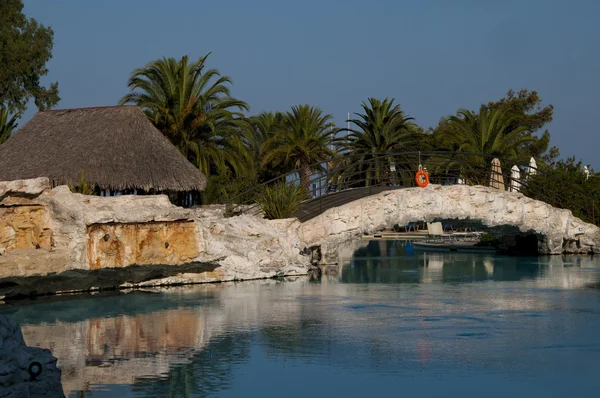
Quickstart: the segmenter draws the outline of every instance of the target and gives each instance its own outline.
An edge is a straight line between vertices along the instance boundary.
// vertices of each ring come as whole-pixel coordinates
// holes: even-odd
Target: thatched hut
[[[87,183],[96,187],[97,193],[120,192],[167,192],[176,193],[200,191],[206,187],[206,177],[180,153],[160,131],[156,129],[139,108],[134,106],[102,107],[43,111],[38,113],[0,147],[0,181],[6,181],[42,177],[48,177],[54,186],[66,184],[77,186],[83,171]]]

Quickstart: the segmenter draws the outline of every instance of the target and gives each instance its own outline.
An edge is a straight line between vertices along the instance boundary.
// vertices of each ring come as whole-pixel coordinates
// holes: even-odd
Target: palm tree
[[[462,178],[476,184],[485,184],[488,177],[491,159],[495,157],[516,162],[523,161],[529,158],[529,151],[528,144],[536,140],[526,126],[514,126],[521,118],[506,107],[491,108],[482,104],[478,114],[464,109],[459,109],[455,115],[441,121],[435,134],[437,143],[442,147],[455,153],[448,159],[439,163],[439,169],[448,172],[460,173]],[[462,152],[471,154],[467,155],[461,155]]]
[[[376,154],[418,150],[424,135],[423,131],[415,124],[411,122],[413,118],[406,115],[399,104],[394,105],[394,99],[386,98],[382,101],[370,97],[367,102],[362,102],[363,114],[356,114],[357,118],[349,120],[356,128],[345,129],[350,133],[345,137],[336,140],[340,149],[354,156],[352,162],[357,164],[358,169],[366,175],[366,185],[371,184],[373,178],[380,183],[388,184],[392,157],[378,155]]]
[[[15,114],[10,119],[8,109],[0,106],[0,145],[4,143],[10,137],[12,133],[18,126],[17,121],[19,114]]]
[[[454,144],[456,151],[476,153],[512,160],[521,160],[521,150],[525,149],[527,143],[534,141],[534,137],[528,134],[530,130],[525,126],[514,127],[513,123],[520,118],[505,107],[491,109],[482,104],[478,115],[465,109],[459,109],[456,116],[449,117],[449,125],[453,128],[449,129],[443,138],[448,142]]]
[[[243,136],[243,144],[246,150],[249,167],[252,167],[254,174],[258,176],[259,180],[265,181],[285,173],[278,164],[274,163],[263,166],[264,148],[264,144],[268,141],[284,128],[285,122],[285,114],[278,112],[263,112],[255,116],[252,116],[247,119],[246,129]]]
[[[323,169],[319,162],[324,162],[336,156],[336,152],[328,147],[332,141],[332,137],[340,131],[335,125],[330,114],[324,114],[320,108],[307,105],[292,106],[291,112],[287,112],[277,132],[270,137],[262,146],[261,150],[264,155],[262,159],[262,165],[266,166],[273,163],[280,164],[297,170],[300,176],[301,184],[306,192],[309,193],[311,172]]]
[[[239,166],[239,156],[234,149],[240,123],[243,118],[241,111],[248,110],[248,104],[231,97],[228,85],[232,83],[229,77],[223,76],[215,69],[205,70],[205,63],[210,53],[194,62],[189,63],[187,55],[178,60],[171,58],[164,58],[150,62],[145,67],[134,70],[128,82],[131,92],[120,99],[120,104],[134,104],[140,107],[157,128],[191,161],[198,165],[201,171],[208,175],[213,166],[219,169],[229,166],[235,168]]]

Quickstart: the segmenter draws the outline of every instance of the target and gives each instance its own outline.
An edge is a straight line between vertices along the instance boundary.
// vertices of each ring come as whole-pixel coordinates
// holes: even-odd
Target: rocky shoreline
[[[140,288],[188,285],[207,283],[219,283],[290,277],[302,277],[308,274],[279,273],[269,278],[264,277],[236,279],[220,279],[210,275],[219,265],[214,263],[190,263],[175,267],[166,265],[149,265],[141,266],[135,265],[124,268],[110,268],[95,270],[70,270],[57,274],[53,273],[41,276],[30,276],[8,277],[0,280],[0,300],[17,299],[40,296],[132,289]]]

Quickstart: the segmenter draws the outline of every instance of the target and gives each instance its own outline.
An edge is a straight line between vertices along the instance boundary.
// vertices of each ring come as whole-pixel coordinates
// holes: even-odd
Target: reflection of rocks
[[[39,304],[41,314],[34,313],[36,305],[12,306],[15,319],[42,319],[42,323],[23,325],[23,333],[28,344],[51,348],[59,359],[65,391],[85,390],[92,384],[139,384],[145,378],[164,378],[175,364],[188,363],[204,355],[196,364],[196,369],[205,369],[213,364],[210,350],[211,344],[245,335],[273,355],[280,353],[288,356],[313,352],[319,355],[330,355],[328,363],[344,362],[344,357],[332,348],[344,346],[352,348],[340,351],[354,358],[372,353],[374,362],[403,361],[416,355],[424,361],[426,356],[450,358],[457,361],[491,361],[480,356],[474,345],[458,352],[447,342],[465,328],[481,326],[479,318],[489,318],[496,311],[509,311],[508,315],[551,310],[555,304],[542,292],[527,287],[529,283],[542,287],[547,274],[563,275],[568,269],[554,265],[536,268],[535,274],[528,275],[519,283],[524,289],[518,295],[513,288],[504,289],[487,284],[469,285],[466,289],[464,283],[438,284],[435,288],[413,285],[409,288],[386,285],[370,285],[330,283],[310,283],[304,278],[285,283],[273,280],[173,288],[164,289],[157,294],[134,292],[114,296],[101,295],[82,304],[80,300]],[[450,263],[437,254],[431,257],[428,265],[417,264],[416,278],[420,269],[438,279]],[[534,318],[523,331],[521,344],[542,344],[540,336],[530,332],[529,325],[537,324],[541,330],[546,330],[548,318]],[[501,333],[494,336],[494,344],[511,347],[515,335]],[[229,356],[218,359],[230,364],[242,360],[242,354],[227,351],[226,346],[220,354]],[[474,266],[484,272],[493,266],[487,258]],[[501,268],[509,270],[510,264],[494,264],[494,272]],[[397,340],[390,341],[390,327],[402,335],[391,334]],[[369,347],[386,347],[380,351],[369,353]],[[416,335],[420,331],[427,331],[431,335]],[[446,264],[440,269],[436,269],[442,260]],[[437,319],[435,325],[426,319]],[[587,273],[589,280],[596,276]]]
[[[61,372],[56,365],[56,359],[49,350],[26,346],[19,325],[7,319],[4,315],[0,314],[0,397],[62,397]]]
[[[376,245],[370,247],[371,252],[358,249],[351,262],[339,268],[339,278],[348,283],[380,282],[393,283],[440,283],[457,281],[461,283],[480,282],[488,280],[503,281],[519,281],[523,284],[536,288],[571,289],[586,288],[595,282],[595,273],[588,270],[598,270],[599,261],[594,256],[550,256],[528,257],[526,262],[523,258],[488,255],[476,253],[436,252],[421,252],[415,257],[403,257],[404,261],[384,256],[379,257],[377,253],[388,253],[396,244],[392,241],[373,241]],[[381,242],[386,242],[381,248]]]
[[[42,347],[53,347],[63,373],[62,379],[65,392],[88,389],[90,384],[132,384],[137,377],[163,374],[169,371],[169,365],[182,361],[192,352],[205,344],[205,326],[201,310],[171,310],[164,312],[107,318],[95,318],[75,323],[62,323],[24,326],[24,336],[27,341],[39,343]]]
[[[180,295],[182,305],[199,293],[202,297],[211,292],[218,294],[220,299],[213,305],[166,309],[144,314],[120,315],[114,317],[85,319],[77,322],[57,322],[23,326],[23,335],[29,344],[52,349],[57,357],[63,374],[62,381],[66,393],[82,390],[88,390],[91,384],[133,384],[137,378],[165,375],[173,364],[188,362],[193,353],[205,347],[211,339],[230,332],[233,325],[237,328],[254,327],[260,323],[261,299],[258,290],[268,282],[247,282],[243,286],[230,284],[200,286],[182,289],[170,288],[168,295]],[[295,310],[290,310],[290,305],[297,306],[293,301],[283,299],[272,307],[273,311],[283,313],[287,317],[298,318]],[[284,297],[297,295],[301,284],[291,283],[281,290]]]

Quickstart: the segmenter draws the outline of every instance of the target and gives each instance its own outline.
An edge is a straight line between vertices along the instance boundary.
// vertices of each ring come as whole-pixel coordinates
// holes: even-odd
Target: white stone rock
[[[36,196],[40,194],[44,191],[50,188],[50,184],[49,179],[45,177],[40,178],[23,180],[7,181],[0,181],[0,199],[10,194],[29,195]]]

